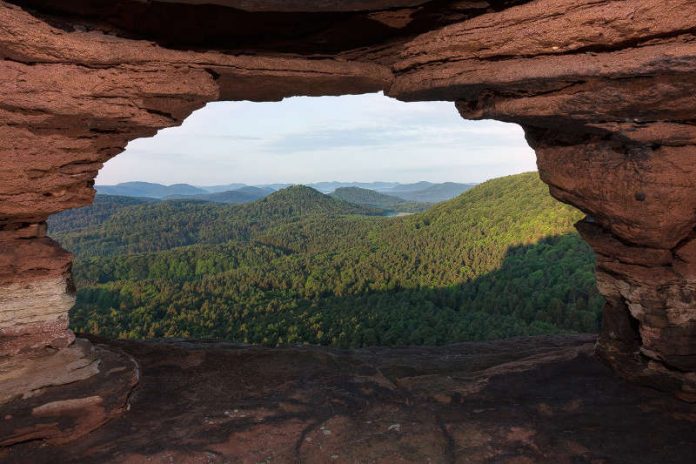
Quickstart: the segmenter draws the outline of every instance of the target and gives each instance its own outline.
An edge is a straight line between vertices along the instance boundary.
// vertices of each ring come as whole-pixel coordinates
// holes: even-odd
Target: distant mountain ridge
[[[340,187],[329,195],[354,204],[378,208],[393,212],[411,213],[423,211],[432,205],[425,203],[411,202],[400,198],[368,189],[356,187]]]
[[[209,193],[207,190],[187,184],[181,184],[165,185],[146,182],[135,181],[131,182],[127,182],[115,185],[99,185],[95,187],[98,193],[112,195],[135,197],[156,198],[160,199],[172,195],[192,195]]]
[[[419,184],[414,184],[404,189],[400,189],[396,188],[392,190],[381,192],[410,201],[429,203],[438,203],[452,199],[476,186],[478,184],[462,184],[450,182],[439,184],[433,184],[425,182],[420,184],[429,184],[424,189],[414,188]]]
[[[77,303],[70,315],[73,330],[123,338],[180,337],[214,338],[273,346],[298,343],[328,344],[341,347],[434,344],[569,331],[595,332],[603,303],[594,286],[594,255],[572,226],[583,214],[554,200],[536,172],[491,180],[424,212],[401,217],[389,217],[305,186],[291,186],[252,203],[236,205],[184,200],[159,201],[101,197],[95,205],[61,213],[48,219],[51,235],[76,256],[74,274],[78,292]],[[347,193],[385,199],[373,191],[356,189]]]
[[[135,181],[112,185],[96,185],[96,190],[100,194],[145,198],[168,199],[186,199],[235,204],[247,203],[262,198],[271,193],[288,187],[293,184],[262,184],[252,186],[240,183],[209,186],[195,186],[188,184],[165,185],[156,183]],[[329,194],[343,188],[358,188],[392,196],[409,202],[436,203],[451,199],[476,185],[472,183],[456,183],[452,182],[436,183],[424,181],[408,184],[404,184],[396,182],[346,182],[331,181],[305,184],[322,193]]]
[[[243,188],[248,187],[248,185],[243,183],[231,183],[233,184],[218,185],[199,187],[204,189],[210,193],[218,193],[222,192],[239,190]],[[272,189],[275,190],[277,189]]]
[[[352,187],[372,190],[377,191],[387,190],[395,187],[399,185],[403,185],[396,182],[384,182],[380,181],[372,182],[345,182],[332,181],[328,182],[320,182],[307,184],[311,187],[323,193],[331,193],[340,188],[348,188]]]
[[[267,188],[262,188],[250,186],[245,186],[235,190],[223,191],[212,193],[189,195],[172,195],[162,198],[165,200],[195,200],[212,202],[216,203],[239,204],[249,203],[263,198],[273,193],[274,190]]]
[[[48,222],[51,233],[72,234],[68,247],[75,252],[88,250],[96,255],[124,252],[139,253],[198,243],[223,242],[230,240],[245,240],[255,231],[275,225],[321,215],[325,217],[358,215],[363,216],[383,216],[384,210],[355,204],[331,197],[307,186],[296,185],[274,192],[262,199],[244,204],[218,204],[180,199],[162,201],[103,195],[98,195],[94,205],[62,212],[51,217]],[[97,226],[120,238],[103,241],[101,234],[94,234]],[[137,236],[139,242],[148,244],[144,247],[128,245]],[[159,220],[164,217],[171,221],[163,228]]]
[[[378,209],[346,202],[322,193],[315,189],[304,185],[293,185],[273,193],[257,202],[241,206],[239,211],[246,211],[249,218],[260,218],[265,221],[276,218],[297,217],[315,214],[334,215],[364,215],[375,216],[380,215],[384,212]]]
[[[419,191],[424,190],[431,187],[436,184],[426,181],[420,181],[420,182],[405,184],[397,184],[388,188],[380,190],[384,192],[408,192]]]

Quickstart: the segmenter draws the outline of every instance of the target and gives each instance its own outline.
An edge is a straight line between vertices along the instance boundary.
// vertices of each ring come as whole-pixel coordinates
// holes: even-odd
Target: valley
[[[195,186],[187,184],[177,184],[167,185],[138,181],[110,185],[95,185],[98,194],[106,195],[166,200],[181,199],[201,200],[210,202],[239,204],[251,202],[265,197],[276,191],[289,187],[293,184],[276,184],[248,185],[239,183],[209,186]],[[451,199],[476,185],[471,183],[456,183],[452,182],[436,183],[423,181],[411,184],[392,182],[319,182],[305,185],[325,194],[348,194],[352,191],[353,197],[358,191],[363,195],[385,195],[404,203],[422,203],[420,210],[425,209],[429,205]]]
[[[78,289],[78,301],[70,316],[73,330],[120,338],[194,337],[273,345],[305,343],[350,347],[381,345],[431,345],[529,335],[596,331],[603,302],[595,287],[593,254],[572,227],[582,214],[553,200],[535,172],[491,180],[424,211],[402,217],[384,217],[386,209],[395,210],[385,194],[350,190],[327,195],[307,186],[289,186],[252,203],[238,205],[186,200],[158,201],[98,195],[95,205],[59,214],[50,221],[51,234],[66,248],[76,254],[74,273]],[[371,204],[353,204],[340,196]]]

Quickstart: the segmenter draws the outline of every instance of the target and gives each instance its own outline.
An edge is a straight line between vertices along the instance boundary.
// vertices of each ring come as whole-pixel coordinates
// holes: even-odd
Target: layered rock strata
[[[1,381],[16,378],[16,355],[30,360],[71,348],[74,337],[67,327],[67,311],[71,305],[70,256],[46,235],[45,220],[52,213],[87,204],[94,198],[93,180],[105,161],[121,152],[129,141],[178,124],[193,111],[214,100],[275,101],[292,95],[336,95],[382,91],[404,101],[448,100],[454,102],[464,118],[491,118],[521,124],[538,156],[539,170],[554,196],[583,210],[588,216],[578,228],[598,254],[598,284],[607,301],[598,351],[624,377],[670,391],[687,400],[696,400],[696,21],[696,4],[689,0],[383,1],[327,2],[295,1],[280,9],[277,1],[162,2],[44,1],[0,2],[0,278],[0,367]],[[55,365],[55,379],[63,374]]]
[[[521,124],[537,155],[539,171],[554,197],[587,212],[588,218],[577,226],[598,255],[597,284],[607,301],[598,352],[619,372],[633,380],[674,391],[685,400],[696,401],[696,272],[694,256],[696,231],[696,24],[690,15],[696,14],[694,2],[629,2],[557,1],[535,2],[494,15],[488,15],[417,37],[405,46],[395,67],[396,79],[389,92],[405,100],[436,98],[455,100],[462,117],[473,119],[491,118]]]
[[[56,351],[46,350],[35,350],[17,355],[0,362],[0,409],[2,416],[0,423],[0,447],[26,442],[37,441],[59,444],[71,441],[81,437],[127,410],[132,389],[137,383],[140,375],[137,363],[127,354],[119,350],[99,345],[95,346],[83,339],[78,339],[70,346]]]
[[[325,347],[268,348],[192,342],[108,342],[128,352],[143,366],[142,383],[132,397],[130,411],[83,438],[69,444],[29,442],[0,451],[2,464],[210,463],[346,463],[379,462],[389,463],[546,464],[572,463],[691,464],[696,443],[694,407],[669,395],[623,382],[593,356],[594,336],[522,338],[484,343],[469,343],[438,347],[378,348],[355,350],[336,350]]]
[[[49,346],[57,349],[67,347],[75,337],[69,332],[67,313],[74,303],[73,291],[70,281],[71,256],[54,241],[45,236],[46,228],[45,223],[37,224],[13,224],[0,232],[0,356],[11,356],[25,350]]]

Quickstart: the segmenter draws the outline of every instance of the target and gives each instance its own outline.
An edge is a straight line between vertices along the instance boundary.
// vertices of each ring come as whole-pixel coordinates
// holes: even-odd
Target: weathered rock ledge
[[[37,441],[58,444],[74,441],[117,416],[128,408],[128,399],[139,378],[138,363],[123,351],[102,345],[93,345],[85,339],[77,339],[71,346],[58,350],[53,349],[33,350],[9,357],[0,357],[0,448],[26,442]]]
[[[691,464],[696,450],[696,406],[676,400],[670,395],[624,383],[592,355],[594,338],[589,336],[521,338],[497,342],[460,344],[442,347],[381,348],[346,351],[315,347],[271,349],[196,342],[108,342],[134,357],[141,365],[142,377],[125,414],[78,441],[66,444],[31,442],[0,450],[0,461],[7,464],[88,463],[350,463],[361,462],[388,463],[650,463]]]
[[[451,100],[465,119],[491,118],[520,124],[537,155],[539,170],[552,195],[588,214],[579,231],[598,253],[597,281],[607,302],[597,352],[624,378],[671,392],[685,401],[696,401],[696,20],[696,3],[692,0],[291,0],[63,0],[0,0],[0,339],[0,357],[25,356],[32,361],[53,350],[69,349],[75,337],[68,329],[67,314],[72,302],[71,257],[46,235],[45,222],[50,214],[91,203],[95,176],[104,162],[121,152],[129,141],[181,123],[191,112],[214,100],[276,101],[294,95],[339,95],[380,91],[404,101]],[[10,379],[20,370],[3,374]]]

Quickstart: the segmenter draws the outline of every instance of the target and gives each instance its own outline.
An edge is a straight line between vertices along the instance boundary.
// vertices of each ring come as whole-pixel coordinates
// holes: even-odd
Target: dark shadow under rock
[[[604,463],[693,463],[696,450],[696,407],[667,395],[623,382],[594,357],[592,336],[522,338],[488,343],[466,343],[441,347],[379,348],[352,350],[306,347],[274,349],[199,342],[108,342],[136,358],[142,367],[142,379],[131,399],[130,411],[78,441],[62,446],[31,442],[0,451],[2,463],[184,463],[329,462]]]

